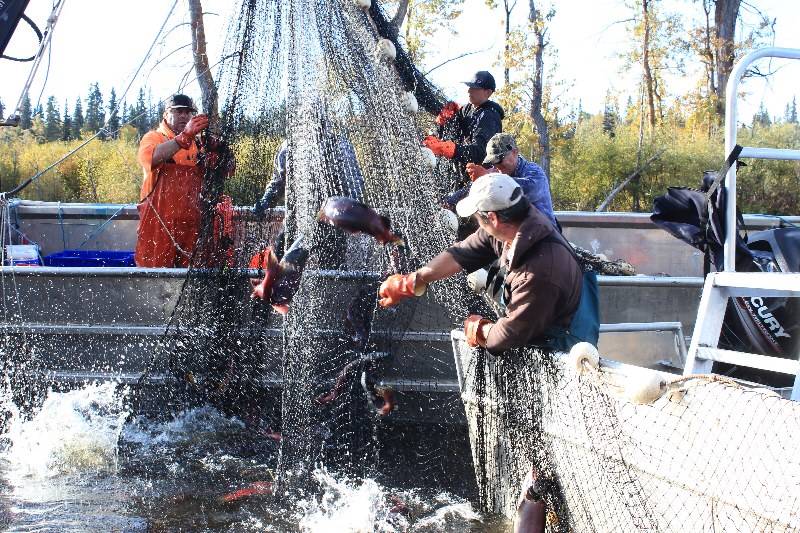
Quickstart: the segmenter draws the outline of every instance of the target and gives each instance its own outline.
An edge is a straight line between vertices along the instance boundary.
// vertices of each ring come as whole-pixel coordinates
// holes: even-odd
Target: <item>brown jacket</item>
[[[542,242],[549,234],[569,245],[554,228],[546,216],[533,206],[523,221],[513,242],[508,246],[480,229],[464,240],[455,244],[447,250],[465,271],[470,272],[489,265],[499,257],[508,270],[505,282],[510,289],[511,297],[507,305],[507,316],[499,319],[490,331],[487,340],[487,349],[496,352],[533,343],[551,326],[568,327],[579,303],[582,284],[582,271],[571,253],[561,244],[549,240]]]

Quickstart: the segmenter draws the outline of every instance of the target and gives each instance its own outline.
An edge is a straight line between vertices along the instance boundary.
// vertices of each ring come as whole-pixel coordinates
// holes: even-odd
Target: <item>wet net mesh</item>
[[[426,296],[389,310],[377,306],[378,283],[388,274],[413,271],[454,241],[455,232],[441,214],[441,201],[459,178],[454,169],[442,163],[433,168],[421,148],[421,139],[444,100],[411,64],[401,47],[394,60],[386,56],[381,39],[393,36],[377,2],[366,12],[351,1],[285,2],[246,0],[229,32],[223,70],[218,74],[221,116],[213,144],[234,155],[237,167],[231,178],[225,161],[207,165],[205,173],[203,226],[190,271],[152,366],[165,365],[189,395],[217,404],[265,435],[280,439],[279,479],[291,485],[308,482],[308,472],[320,463],[359,476],[376,470],[381,451],[377,445],[384,421],[402,418],[403,409],[435,410],[443,405],[454,414],[436,419],[462,420],[454,403],[453,361],[448,332],[476,302],[462,277],[437,284]],[[249,293],[265,273],[252,258],[267,247],[288,259],[300,248],[308,255],[294,265],[299,273],[285,316]],[[382,244],[370,235],[349,233],[319,221],[318,214],[327,198],[344,197],[363,203],[390,221],[391,229],[403,242]],[[282,142],[285,147],[285,198],[264,211],[226,205],[225,194],[245,205],[256,202],[270,182]],[[442,455],[422,452],[416,458],[441,469]],[[429,401],[441,391],[440,382],[449,386],[449,401]],[[412,90],[419,98],[419,112],[408,103]]]
[[[577,366],[564,354],[553,354],[532,349],[512,350],[497,358],[481,349],[472,350],[461,340],[458,353],[464,372],[463,400],[467,414],[481,505],[487,511],[514,516],[528,473],[534,471],[533,495],[545,502],[547,531],[796,531],[799,526],[797,511],[800,504],[800,470],[791,450],[800,434],[799,405],[762,389],[747,389],[729,380],[707,376],[688,379],[661,374],[663,395],[645,405],[630,400],[653,372],[615,365],[598,370]]]
[[[457,233],[440,214],[443,200],[462,180],[459,170],[441,162],[432,168],[419,144],[444,100],[414,67],[400,47],[394,60],[382,52],[393,33],[376,1],[367,12],[351,1],[283,2],[247,0],[230,32],[225,66],[220,74],[221,118],[216,134],[236,157],[236,173],[226,181],[224,164],[206,169],[206,207],[200,243],[160,352],[186,389],[243,418],[253,430],[281,438],[277,480],[289,487],[308,485],[312,468],[321,464],[358,476],[372,475],[387,465],[380,444],[386,423],[413,409],[417,424],[430,412],[457,424],[463,411],[440,393],[456,373],[448,332],[471,310],[492,316],[460,276],[434,285],[426,296],[387,310],[377,306],[376,287],[387,274],[414,270],[454,241]],[[513,516],[524,476],[534,469],[536,494],[545,501],[550,531],[602,531],[787,530],[796,529],[800,473],[789,453],[800,432],[796,405],[771,395],[716,381],[691,380],[647,406],[619,399],[626,378],[602,372],[579,373],[553,354],[529,350],[498,357],[470,349],[458,344],[462,392],[482,510]],[[252,270],[252,257],[266,247],[289,256],[300,247],[307,252],[286,315],[279,314],[267,303],[249,298],[253,283],[264,273]],[[338,196],[360,201],[387,217],[404,244],[381,244],[372,236],[351,234],[319,222],[318,213],[327,199]],[[225,208],[223,194],[233,195],[239,204],[256,201],[271,178],[280,143],[285,143],[285,208],[258,213],[248,208]],[[448,453],[441,448],[408,450],[414,468],[436,478]],[[422,112],[408,108],[407,90],[416,93]],[[459,432],[439,429],[437,434],[457,440]]]

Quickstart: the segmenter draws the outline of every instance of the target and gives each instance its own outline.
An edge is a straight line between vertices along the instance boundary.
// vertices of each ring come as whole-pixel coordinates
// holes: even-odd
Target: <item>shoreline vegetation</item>
[[[620,109],[611,102],[603,113],[591,114],[579,110],[562,118],[550,117],[551,187],[556,210],[595,210],[616,187],[637,168],[638,161],[654,160],[609,203],[608,211],[649,211],[654,197],[663,194],[669,186],[698,187],[704,170],[719,169],[723,159],[722,128],[709,128],[708,114],[703,120],[693,108],[674,106],[640,147],[639,110],[634,104]],[[137,202],[142,176],[135,154],[141,135],[156,125],[163,110],[146,105],[143,89],[135,106],[124,105],[119,117],[112,116],[105,128],[109,133],[85,146],[23,191],[20,198],[47,201],[129,203]],[[7,191],[46,167],[98,131],[106,121],[104,114],[117,106],[113,89],[106,107],[97,84],[92,84],[84,111],[79,98],[72,112],[59,113],[55,108],[55,97],[49,97],[45,110],[31,110],[29,101],[18,128],[0,128],[0,190]],[[738,173],[738,203],[743,212],[783,215],[800,214],[800,162],[751,160]],[[271,175],[272,157],[281,140],[277,133],[266,151],[249,145],[246,128],[234,147],[237,159],[237,174],[225,186],[237,205],[250,205],[259,197]],[[795,102],[787,103],[785,117],[771,118],[763,108],[739,132],[739,145],[796,148],[800,145],[800,133]],[[538,162],[538,140],[529,116],[506,100],[501,90],[497,98],[509,111],[503,128],[516,136],[522,156]],[[263,161],[252,161],[248,154],[261,153]]]

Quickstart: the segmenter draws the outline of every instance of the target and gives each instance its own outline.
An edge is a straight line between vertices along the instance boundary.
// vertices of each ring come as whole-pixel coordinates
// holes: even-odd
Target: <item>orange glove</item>
[[[444,141],[434,136],[428,136],[423,141],[423,145],[430,149],[435,155],[445,157],[451,159],[455,156],[456,144],[452,141]]]
[[[208,135],[206,139],[204,149],[200,160],[205,167],[217,171],[221,171],[225,177],[231,177],[235,172],[236,167],[235,158],[227,143],[214,136]]]
[[[208,117],[204,113],[191,118],[181,133],[177,135],[174,139],[182,149],[188,149],[193,141],[195,136],[208,127],[209,123]]]
[[[480,177],[491,172],[490,171],[481,165],[473,163],[468,163],[466,166],[466,171],[471,180],[474,181]]]
[[[417,283],[416,276],[416,272],[408,274],[395,274],[388,277],[381,285],[379,291],[380,300],[379,303],[382,307],[390,307],[395,305],[404,299],[424,294],[427,286],[424,282]]]
[[[277,274],[279,261],[269,246],[262,251],[257,253],[251,258],[248,268],[265,270],[265,277],[263,281],[256,278],[250,278],[251,287],[254,289],[251,298],[256,298],[264,300],[268,300],[271,295],[271,287]]]
[[[450,101],[445,104],[442,109],[439,113],[435,120],[436,124],[440,126],[443,126],[452,119],[459,110],[460,106],[456,102]]]
[[[464,331],[467,342],[471,347],[484,346],[486,345],[485,325],[489,324],[493,324],[493,322],[476,314],[468,316],[464,323]]]

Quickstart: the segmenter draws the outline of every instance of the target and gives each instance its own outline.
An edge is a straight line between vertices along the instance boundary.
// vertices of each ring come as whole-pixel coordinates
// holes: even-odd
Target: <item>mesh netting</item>
[[[424,130],[433,125],[433,115],[409,108],[407,91],[416,91],[422,108],[435,113],[444,101],[401,51],[395,61],[380,53],[379,40],[392,35],[378,5],[365,12],[350,1],[288,2],[245,0],[230,32],[224,56],[229,58],[219,76],[221,121],[214,134],[236,157],[236,175],[226,181],[224,164],[205,170],[203,227],[190,272],[155,361],[165,359],[188,392],[215,403],[268,435],[281,435],[280,480],[303,484],[308,471],[320,462],[360,475],[376,467],[376,428],[397,406],[397,392],[385,383],[388,375],[422,394],[438,380],[452,380],[452,355],[446,333],[465,314],[472,300],[463,277],[438,284],[423,300],[387,310],[377,306],[377,285],[388,273],[413,271],[454,241],[455,232],[440,215],[442,199],[452,188],[454,170],[443,163],[433,170],[420,145]],[[293,246],[308,253],[295,266],[300,276],[287,301],[289,313],[281,316],[266,302],[250,298],[251,284],[265,273],[252,270],[252,257],[269,246],[280,256]],[[390,221],[391,229],[404,242],[383,244],[369,235],[349,233],[317,220],[322,205],[333,196],[362,202]],[[286,209],[269,209],[263,215],[250,209],[226,207],[223,193],[231,194],[239,203],[256,202],[273,172],[273,162],[280,143],[286,142]],[[424,361],[424,369],[415,367],[415,361]]]
[[[465,383],[462,399],[466,408],[481,505],[484,510],[514,516],[523,479],[533,469],[536,480],[534,492],[546,503],[548,531],[796,531],[800,526],[797,511],[800,506],[800,464],[792,451],[800,435],[800,406],[763,389],[747,389],[728,380],[707,376],[688,379],[661,375],[669,392],[649,404],[638,404],[625,398],[657,373],[623,366],[578,372],[567,356],[528,349],[508,352],[496,358],[482,350],[471,350],[462,340],[458,345]]]

